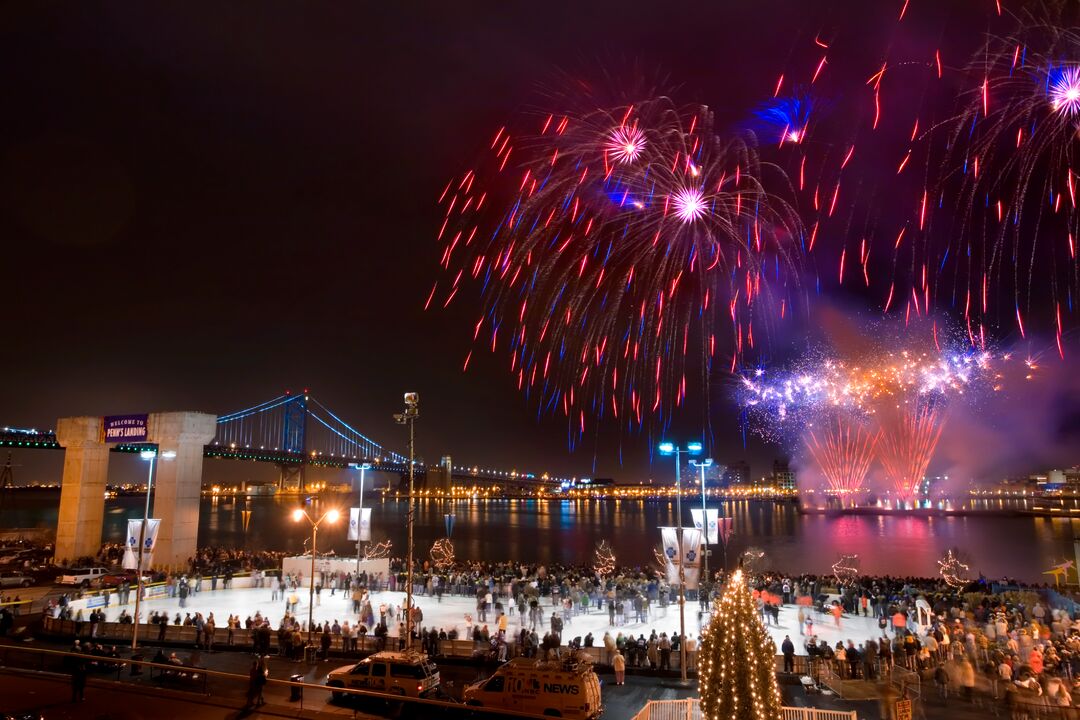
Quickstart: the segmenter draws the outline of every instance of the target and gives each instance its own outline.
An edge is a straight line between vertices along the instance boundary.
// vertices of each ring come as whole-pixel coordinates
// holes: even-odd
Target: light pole
[[[352,464],[350,467],[360,470],[360,488],[358,525],[356,529],[357,535],[357,554],[356,575],[358,579],[360,571],[361,553],[361,530],[360,526],[363,516],[363,499],[365,471],[372,469],[372,465],[369,463]]]
[[[137,591],[133,624],[132,643],[131,647],[133,651],[137,648],[137,639],[140,620],[140,612],[141,596],[143,592],[143,579],[142,564],[144,553],[145,538],[150,506],[150,500],[155,462],[158,451],[154,449],[140,451],[140,458],[149,461],[149,469],[143,519],[141,525],[136,569],[137,579]],[[165,451],[161,453],[163,459],[171,459],[176,457],[175,451]]]
[[[406,392],[404,396],[405,412],[393,415],[395,420],[398,424],[407,424],[409,428],[408,502],[407,519],[407,567],[406,590],[406,629],[405,650],[411,649],[412,635],[412,610],[414,537],[413,533],[414,525],[414,457],[415,421],[419,416],[418,408],[419,396],[417,392]]]
[[[706,512],[706,499],[705,484],[706,468],[711,467],[714,462],[712,458],[707,458],[702,461],[690,460],[690,464],[700,469],[701,477],[700,481],[701,489],[702,518],[704,523],[703,542],[705,549],[703,556],[704,568],[704,574],[707,583],[710,579],[708,559],[709,557],[708,540],[708,520]]]
[[[319,526],[324,520],[333,525],[341,515],[337,509],[331,509],[321,515],[318,520],[314,520],[303,508],[296,508],[291,515],[294,522],[298,522],[306,518],[311,525],[312,530],[311,555],[311,567],[309,581],[309,616],[307,634],[307,642],[310,646],[312,638],[314,594],[315,584],[314,576],[315,572],[315,562],[317,546],[317,534]]]
[[[680,627],[680,670],[682,683],[687,683],[687,668],[685,618],[685,560],[683,548],[683,537],[681,503],[681,469],[680,456],[682,452],[691,455],[699,455],[702,450],[702,444],[698,442],[688,443],[685,449],[668,442],[664,442],[659,445],[660,454],[666,456],[674,455],[676,463],[676,502],[677,506],[676,511],[677,519],[676,532],[679,556],[679,605]]]

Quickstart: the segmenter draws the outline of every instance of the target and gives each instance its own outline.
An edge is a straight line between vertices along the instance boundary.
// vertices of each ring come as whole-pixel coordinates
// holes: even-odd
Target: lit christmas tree
[[[782,701],[775,675],[775,645],[760,620],[756,605],[746,585],[741,567],[732,574],[721,598],[717,602],[711,622],[702,635],[699,650],[701,716],[709,720],[782,720]]]

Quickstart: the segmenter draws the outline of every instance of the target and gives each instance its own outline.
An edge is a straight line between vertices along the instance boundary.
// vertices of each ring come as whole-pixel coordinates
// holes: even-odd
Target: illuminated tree
[[[707,720],[782,720],[782,701],[775,675],[775,645],[760,620],[756,605],[744,580],[742,568],[738,568],[732,575],[714,609],[712,620],[702,635],[699,651],[701,716]]]

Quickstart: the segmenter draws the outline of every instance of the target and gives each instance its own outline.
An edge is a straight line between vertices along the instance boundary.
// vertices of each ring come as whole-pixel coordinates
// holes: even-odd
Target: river
[[[1034,582],[1049,582],[1046,569],[1073,556],[1074,519],[999,515],[968,515],[928,517],[856,515],[802,515],[793,504],[762,501],[724,502],[723,513],[734,518],[734,533],[727,548],[730,563],[749,545],[764,550],[766,566],[791,572],[824,572],[843,555],[857,554],[863,573],[935,576],[938,562],[949,548],[956,548],[968,559],[973,572],[996,578],[1006,575]],[[648,563],[659,540],[658,526],[674,524],[674,502],[665,501],[591,500],[424,500],[418,503],[416,522],[417,556],[426,556],[432,543],[445,535],[444,514],[454,512],[453,540],[458,559],[507,560],[573,563],[591,562],[596,544],[604,538],[613,546],[618,563],[633,565]],[[302,552],[311,527],[291,521],[290,512],[298,500],[294,497],[204,498],[202,502],[199,544]],[[2,527],[55,527],[60,492],[4,492],[0,521]],[[406,504],[368,493],[374,539],[390,538],[396,555],[404,552]],[[141,518],[143,499],[136,495],[106,500],[103,541],[122,542],[127,518]],[[338,526],[320,528],[319,545],[345,555],[355,553],[355,545],[346,540],[344,520]],[[321,509],[354,505],[356,497],[335,494],[321,501]],[[242,509],[251,509],[250,523],[245,533]],[[722,562],[722,547],[716,546],[712,563]],[[689,505],[683,509],[689,523]]]

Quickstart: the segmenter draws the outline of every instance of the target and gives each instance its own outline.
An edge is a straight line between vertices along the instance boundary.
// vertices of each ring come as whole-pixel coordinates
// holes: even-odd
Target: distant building
[[[740,460],[728,465],[725,470],[722,477],[722,481],[725,485],[732,486],[748,486],[751,482],[750,466],[745,460]]]
[[[773,487],[781,491],[794,491],[796,488],[796,479],[794,471],[791,470],[787,461],[776,460],[773,465],[772,480]]]
[[[681,464],[680,473],[680,479],[683,486],[696,486],[700,483],[702,472],[700,466],[691,464],[691,460],[698,461],[700,458],[690,458]],[[714,463],[706,467],[704,472],[706,485],[714,487],[721,482],[724,470],[724,466],[720,465]]]

